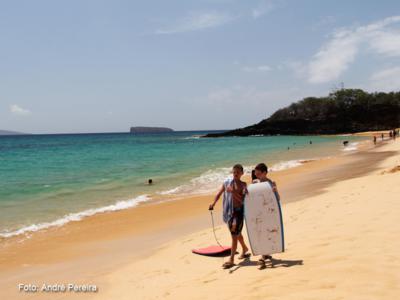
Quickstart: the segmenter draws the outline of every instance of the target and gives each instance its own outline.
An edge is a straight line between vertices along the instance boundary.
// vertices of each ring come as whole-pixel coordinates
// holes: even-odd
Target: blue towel
[[[226,224],[229,221],[233,213],[233,206],[232,193],[226,191],[227,187],[231,185],[233,181],[233,178],[227,178],[224,182],[223,184],[225,188],[225,192],[223,194],[223,220]]]

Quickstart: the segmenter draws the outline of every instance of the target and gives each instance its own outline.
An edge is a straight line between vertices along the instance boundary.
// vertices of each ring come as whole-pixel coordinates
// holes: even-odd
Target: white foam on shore
[[[223,168],[211,169],[201,174],[201,175],[190,180],[189,183],[178,186],[158,193],[160,195],[167,195],[171,196],[175,195],[196,194],[203,194],[208,193],[215,190],[220,187],[223,181],[227,178],[231,176],[231,167],[225,167]],[[308,161],[317,160],[315,159],[301,159],[297,160],[282,161],[273,165],[270,169],[272,171],[279,171],[297,167]],[[251,171],[254,166],[244,166],[244,170],[246,175],[250,175]]]
[[[201,135],[195,135],[191,136],[185,137],[182,139],[186,140],[195,139],[200,139],[201,137]]]
[[[280,171],[288,169],[297,167],[303,164],[305,160],[304,159],[302,160],[298,159],[300,160],[295,160],[283,161],[275,164],[269,169],[272,171]],[[308,159],[307,161],[309,161]]]
[[[359,142],[353,142],[343,148],[342,151],[355,151],[359,148],[358,147]]]
[[[135,198],[127,200],[122,200],[110,205],[102,207],[90,209],[75,213],[71,213],[53,221],[29,225],[14,231],[6,231],[0,232],[0,238],[7,238],[37,231],[53,227],[60,227],[70,222],[79,221],[85,218],[96,214],[121,210],[134,207],[141,203],[152,199],[147,195],[141,195]],[[208,170],[197,177],[193,178],[187,183],[158,193],[159,195],[172,196],[176,196],[200,194],[205,194],[216,190],[226,178],[231,177],[231,167],[222,167]],[[269,169],[272,171],[279,171],[297,167],[308,161],[316,159],[300,159],[298,160],[281,161],[273,165]],[[244,166],[245,174],[250,175],[251,171],[254,166]]]
[[[211,169],[203,173],[199,176],[192,179],[187,183],[171,189],[159,192],[160,195],[167,195],[190,194],[201,194],[206,193],[218,187],[226,178],[230,176],[231,172],[231,168],[216,168],[218,169],[211,170]]]
[[[114,204],[102,207],[97,208],[89,209],[76,213],[71,213],[64,216],[56,220],[49,222],[45,222],[31,225],[23,227],[17,230],[8,232],[0,232],[0,237],[7,238],[28,233],[30,233],[45,229],[52,227],[59,227],[64,225],[70,222],[79,221],[86,217],[92,216],[96,214],[121,210],[137,206],[139,203],[147,201],[150,199],[147,195],[141,195],[137,197],[132,199],[119,201]]]

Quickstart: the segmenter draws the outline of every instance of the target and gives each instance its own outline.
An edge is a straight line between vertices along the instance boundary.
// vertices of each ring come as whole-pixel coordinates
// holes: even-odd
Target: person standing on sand
[[[270,184],[273,191],[278,201],[280,201],[280,196],[277,187],[276,183],[269,178],[267,177],[268,171],[268,167],[263,163],[259,163],[255,168],[255,174],[259,181],[260,182],[267,182]],[[266,260],[268,259],[272,259],[272,255],[262,255],[260,259],[259,258],[259,263],[261,268],[265,268]]]
[[[233,179],[229,178],[223,184],[221,188],[215,197],[214,202],[209,206],[209,210],[212,210],[222,194],[223,194],[223,219],[225,223],[227,223],[231,235],[232,241],[230,260],[222,265],[225,270],[234,266],[234,257],[236,252],[238,240],[242,247],[242,253],[239,257],[239,259],[244,259],[250,256],[248,252],[248,248],[245,243],[241,232],[243,227],[244,217],[244,199],[247,192],[247,186],[246,182],[241,181],[241,177],[243,174],[243,166],[239,164],[234,165],[232,170],[233,174]]]

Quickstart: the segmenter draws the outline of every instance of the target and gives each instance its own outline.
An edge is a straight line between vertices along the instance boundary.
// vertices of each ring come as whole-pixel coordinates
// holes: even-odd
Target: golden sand
[[[399,226],[397,220],[399,210],[400,172],[390,172],[399,165],[400,141],[390,141],[373,148],[369,145],[359,153],[308,162],[297,168],[272,173],[271,177],[277,181],[282,196],[287,252],[274,256],[273,267],[258,271],[254,257],[229,271],[220,269],[224,258],[212,258],[193,255],[190,250],[214,243],[207,207],[214,195],[186,197],[176,201],[144,204],[132,209],[93,216],[77,222],[35,233],[30,236],[12,238],[0,242],[0,299],[67,299],[82,298],[117,299],[296,299],[395,299],[399,291]],[[69,282],[95,284],[100,290],[96,293],[28,293],[18,292],[18,283],[65,283]],[[225,226],[219,226],[216,233],[224,243],[229,244],[229,234]],[[217,224],[221,224],[219,206],[216,211]]]

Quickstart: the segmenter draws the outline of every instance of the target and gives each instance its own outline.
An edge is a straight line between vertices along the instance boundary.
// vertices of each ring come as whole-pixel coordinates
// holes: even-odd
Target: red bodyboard
[[[225,246],[209,246],[209,247],[197,249],[192,249],[192,252],[196,254],[204,255],[209,256],[214,256],[230,253],[231,249],[231,247]]]

